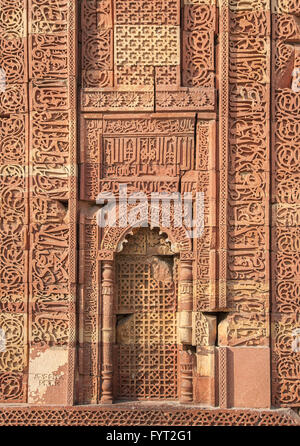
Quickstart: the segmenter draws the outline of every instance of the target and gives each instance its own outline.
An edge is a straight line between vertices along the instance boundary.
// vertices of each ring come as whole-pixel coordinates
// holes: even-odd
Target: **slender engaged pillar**
[[[180,351],[180,381],[181,379],[180,388],[180,394],[179,398],[181,403],[189,403],[193,402],[193,354],[190,350],[184,351]]]
[[[114,277],[113,261],[103,261],[102,278],[103,319],[102,326],[102,393],[101,402],[104,403],[109,404],[113,402],[113,303],[114,289],[113,285]]]
[[[178,331],[179,344],[186,345],[192,345],[192,321],[193,299],[193,283],[192,260],[181,260],[179,274],[179,293],[178,300],[179,322],[179,333]],[[188,403],[193,401],[193,356],[192,352],[185,350],[184,351],[181,346],[179,357],[180,367],[179,365],[180,375],[180,396],[179,398],[182,403]]]

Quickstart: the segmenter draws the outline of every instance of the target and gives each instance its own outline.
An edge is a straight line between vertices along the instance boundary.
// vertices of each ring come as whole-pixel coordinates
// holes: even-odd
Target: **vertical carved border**
[[[69,124],[70,138],[70,201],[69,203],[70,215],[70,290],[69,313],[70,323],[68,360],[68,374],[67,397],[68,404],[72,405],[74,401],[75,360],[76,352],[76,320],[77,270],[77,258],[76,254],[77,240],[77,225],[78,213],[77,190],[77,59],[77,55],[78,5],[76,0],[69,1],[68,45],[69,57],[68,78],[69,86],[70,120]]]
[[[62,287],[66,297],[64,311],[59,311],[57,315],[50,310],[44,311],[55,328],[57,319],[65,321],[64,339],[55,339],[55,345],[51,345],[41,331],[34,341],[32,335],[37,311],[34,306],[30,305],[29,319],[30,323],[30,352],[29,375],[30,379],[28,397],[29,403],[33,402],[44,403],[47,397],[52,403],[74,405],[74,383],[76,336],[76,296],[77,270],[76,257],[77,237],[76,233],[77,219],[77,153],[77,139],[76,128],[77,100],[76,95],[77,79],[76,75],[77,55],[77,0],[58,3],[53,2],[44,9],[45,2],[40,3],[36,0],[30,0],[28,14],[28,22],[31,33],[31,45],[29,53],[29,66],[32,79],[29,87],[30,125],[31,132],[29,141],[31,157],[36,149],[34,126],[35,120],[50,110],[52,114],[52,127],[47,124],[49,134],[48,145],[59,139],[62,124],[68,139],[68,152],[62,160],[57,161],[54,168],[51,161],[37,162],[33,157],[29,164],[30,180],[29,199],[34,198],[30,204],[34,210],[34,200],[41,198],[51,201],[51,206],[60,202],[67,203],[66,221],[68,236],[65,247],[66,268],[57,268],[61,275],[52,278],[56,286]],[[46,396],[47,391],[35,392],[35,382],[38,376],[39,365],[34,363],[34,356],[39,349],[47,347],[48,352],[52,349],[53,358],[55,357],[54,346],[63,347],[64,354],[63,361],[64,372],[61,386],[55,394]],[[34,257],[37,252],[42,251],[43,247],[38,238],[44,229],[35,228],[39,220],[35,220],[34,211],[30,216],[30,232],[38,234],[36,243],[32,236],[30,249],[31,255],[30,260],[29,281],[34,282],[34,265],[41,269],[41,260]],[[55,54],[63,54],[64,62],[56,70],[45,65],[36,69],[43,57],[37,61],[34,45],[40,35],[47,43],[40,51],[45,51],[44,60],[55,58]],[[51,259],[52,252],[60,253],[60,246],[54,239],[46,252]],[[43,174],[51,186],[40,190],[36,185],[44,182]],[[49,89],[48,103],[40,100],[47,85]],[[64,179],[59,190],[54,189],[59,175]],[[61,227],[58,217],[53,225],[57,231]],[[56,31],[55,25],[63,27],[63,33]],[[55,94],[62,98],[59,103],[55,103]],[[40,279],[44,286],[47,282],[45,275]],[[43,222],[48,224],[49,210],[47,214]],[[34,287],[31,296],[34,302]],[[52,388],[53,382],[46,386]],[[50,289],[45,289],[46,296]],[[56,16],[61,13],[62,19]],[[46,138],[41,130],[42,137]],[[39,18],[43,16],[44,21]],[[46,326],[45,331],[49,331]]]
[[[228,385],[228,371],[227,366],[228,368],[227,348],[225,347],[220,347],[218,351],[218,361],[219,383],[219,407],[223,409],[228,407],[228,391],[227,393]]]
[[[218,286],[219,300],[218,305],[220,309],[226,308],[227,304],[226,286],[227,276],[227,211],[228,189],[228,129],[229,107],[229,11],[228,0],[220,0],[219,4],[220,12],[220,46],[219,77],[219,223],[219,288]]]
[[[0,192],[0,216],[1,234],[0,238],[1,252],[0,283],[0,319],[1,339],[0,384],[0,404],[14,404],[27,403],[28,397],[29,332],[28,327],[29,289],[29,233],[28,229],[29,221],[29,196],[28,192],[29,182],[28,174],[29,164],[29,148],[28,143],[29,121],[29,104],[28,100],[29,88],[27,56],[28,52],[28,30],[27,22],[28,0],[21,0],[10,2],[0,0],[0,38],[1,42],[0,63],[0,176],[1,183]]]
[[[270,203],[272,211],[270,216],[271,250],[271,261],[270,276],[271,310],[270,318],[271,330],[271,386],[272,406],[277,407],[290,407],[299,415],[300,399],[300,369],[299,338],[300,322],[299,299],[299,280],[298,276],[299,262],[299,230],[300,226],[299,171],[297,152],[300,146],[296,128],[299,123],[299,83],[297,71],[299,70],[299,45],[300,35],[299,31],[300,7],[299,0],[270,0],[272,29],[271,30],[271,109],[270,136],[271,140],[270,161],[271,182],[270,193]],[[287,23],[290,29],[287,33]],[[285,187],[286,193],[282,193]]]

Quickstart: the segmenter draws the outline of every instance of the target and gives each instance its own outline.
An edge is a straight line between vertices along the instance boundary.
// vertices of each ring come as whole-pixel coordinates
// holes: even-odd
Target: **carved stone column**
[[[181,350],[179,355],[180,361],[180,368],[179,366],[180,374],[180,392],[179,399],[181,403],[189,403],[193,402],[193,353],[188,350]]]
[[[114,333],[113,326],[113,305],[114,289],[113,285],[114,277],[114,264],[112,260],[105,260],[102,264],[102,311],[103,315],[102,322],[102,391],[101,402],[109,404],[113,402],[113,337]]]
[[[178,336],[179,340],[179,344],[188,345],[192,345],[192,321],[193,299],[193,281],[192,260],[185,260],[181,259],[179,273],[179,282],[178,287],[179,291],[178,300],[179,322]],[[179,356],[180,384],[180,394],[179,398],[182,403],[193,402],[193,353],[181,347]]]

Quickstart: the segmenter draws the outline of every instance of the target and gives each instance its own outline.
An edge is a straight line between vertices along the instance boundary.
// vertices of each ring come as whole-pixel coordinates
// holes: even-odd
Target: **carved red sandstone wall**
[[[119,365],[131,367],[121,355],[116,357],[116,322],[121,309],[114,303],[117,295],[114,271],[123,242],[130,239],[131,227],[100,230],[96,223],[96,197],[102,190],[119,193],[118,184],[127,183],[131,192],[205,192],[205,231],[202,239],[186,240],[183,228],[160,228],[171,243],[179,265],[174,276],[178,328],[173,348],[178,370],[178,389],[171,398],[225,409],[221,411],[187,412],[193,423],[296,423],[295,415],[228,411],[230,407],[267,408],[272,406],[296,408],[300,406],[299,335],[299,87],[299,2],[295,0],[134,0],[4,0],[0,0],[0,67],[6,79],[0,85],[0,252],[0,327],[7,346],[0,354],[0,403],[28,403],[36,406],[110,403],[123,391],[112,385]],[[157,424],[185,422],[183,412],[168,415],[167,420],[153,410],[137,415],[136,424],[156,416]],[[50,409],[35,409],[25,413],[27,423],[43,422]],[[89,423],[107,423],[106,414],[89,412]],[[113,423],[119,423],[124,414],[108,411]],[[11,410],[12,423],[20,423],[18,411]],[[52,423],[61,424],[60,413],[54,413]],[[76,412],[79,425],[84,412]],[[80,104],[77,99],[78,84],[81,88]],[[158,396],[169,398],[166,389]],[[153,395],[143,387],[144,397]],[[167,357],[159,364],[166,367]]]

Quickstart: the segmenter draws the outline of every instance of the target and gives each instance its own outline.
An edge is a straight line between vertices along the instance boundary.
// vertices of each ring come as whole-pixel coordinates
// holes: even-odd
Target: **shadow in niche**
[[[129,237],[127,243],[123,245],[123,249],[116,257],[116,288],[115,305],[116,327],[116,343],[114,347],[114,397],[116,402],[159,401],[176,401],[178,372],[177,367],[177,350],[176,337],[177,333],[176,314],[177,301],[175,281],[176,276],[174,256],[169,242],[156,231],[152,231],[148,228],[142,228]]]

